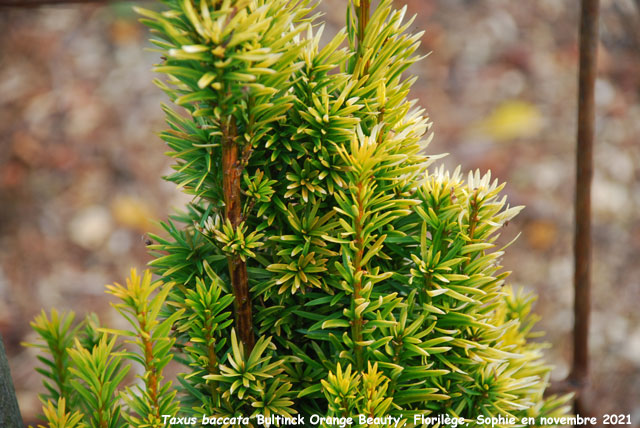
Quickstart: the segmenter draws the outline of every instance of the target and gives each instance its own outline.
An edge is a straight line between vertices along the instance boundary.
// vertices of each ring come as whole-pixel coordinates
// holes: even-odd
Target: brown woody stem
[[[237,132],[234,118],[231,118],[224,128],[222,150],[223,186],[225,209],[225,217],[235,229],[242,221],[241,178],[243,166],[239,154],[239,148],[236,140]],[[234,295],[235,317],[235,325],[240,339],[250,353],[255,344],[253,329],[251,299],[249,293],[248,276],[246,264],[238,255],[228,255],[229,273]]]
[[[364,215],[363,204],[363,184],[359,182],[357,186],[358,190],[357,196],[358,208],[358,216],[355,225],[355,235],[357,252],[355,256],[354,265],[355,274],[358,275],[363,271],[362,262],[364,251],[364,243],[362,229],[363,229],[362,220]],[[363,321],[362,316],[356,316],[353,322],[352,329],[352,337],[354,342],[361,342],[363,339],[362,335]],[[356,343],[354,347],[356,360],[356,366],[359,370],[363,370],[363,364],[362,346]],[[357,279],[354,285],[354,300],[361,299],[362,279]],[[354,308],[358,305],[354,303]]]
[[[370,0],[360,0],[360,5],[357,9],[358,17],[358,49],[360,54],[362,54],[361,49],[365,34],[365,30],[369,20],[370,10]]]
[[[158,400],[158,372],[156,364],[154,362],[153,349],[152,336],[152,332],[147,329],[147,323],[146,312],[138,312],[137,316],[141,317],[140,330],[146,334],[139,334],[140,338],[144,347],[145,369],[149,374],[145,379],[147,391],[151,402],[152,411],[157,420],[161,419],[160,408]]]
[[[476,228],[478,224],[479,203],[478,200],[478,190],[476,190],[473,195],[470,204],[472,209],[471,210],[469,218],[469,229],[468,234],[471,241],[473,243]]]
[[[357,52],[360,57],[364,56],[364,46],[365,30],[367,25],[369,21],[370,13],[370,0],[360,0],[360,5],[357,9],[358,22],[357,47]],[[367,74],[369,66],[368,61],[363,70],[363,74]]]
[[[207,348],[208,358],[207,369],[209,374],[219,374],[218,367],[217,357],[215,351],[215,340],[213,340],[213,334],[210,330],[205,334],[205,338],[207,342]],[[211,381],[210,385],[209,383],[210,390],[214,405],[217,405],[217,398],[218,394],[217,390],[218,384],[216,381]]]

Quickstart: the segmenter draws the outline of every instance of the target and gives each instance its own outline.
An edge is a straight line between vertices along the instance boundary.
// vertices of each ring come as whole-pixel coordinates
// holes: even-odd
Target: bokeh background
[[[105,284],[123,280],[132,266],[142,270],[150,259],[145,249],[145,233],[159,230],[153,220],[160,220],[189,200],[159,178],[168,172],[170,163],[156,134],[164,125],[159,104],[166,98],[152,83],[155,53],[144,51],[149,34],[137,21],[129,2],[106,5],[92,4],[0,9],[0,329],[6,345],[23,416],[31,422],[40,409],[36,394],[42,390],[33,350],[23,348],[19,342],[34,339],[28,323],[42,309],[74,310],[80,316],[95,310],[107,324],[116,319],[103,292]],[[572,217],[576,120],[579,0],[406,0],[409,14],[418,14],[412,31],[424,31],[421,53],[432,53],[410,71],[420,77],[411,93],[430,114],[436,134],[428,153],[450,153],[443,161],[450,168],[490,170],[494,176],[509,183],[505,189],[512,205],[526,205],[526,209],[504,229],[504,243],[521,233],[503,260],[505,268],[513,271],[511,282],[539,295],[536,311],[542,317],[537,329],[547,331],[548,358],[555,366],[554,379],[562,379],[569,370],[572,317]],[[602,0],[597,90],[597,131],[593,199],[595,248],[591,342],[592,380],[587,399],[593,414],[628,413],[640,424],[640,133],[640,0]],[[345,1],[325,0],[321,7],[326,13],[328,35],[343,25]]]

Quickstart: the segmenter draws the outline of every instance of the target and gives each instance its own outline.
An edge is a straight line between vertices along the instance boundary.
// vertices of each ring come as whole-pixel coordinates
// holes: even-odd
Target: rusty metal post
[[[597,57],[598,35],[599,0],[583,0],[581,9],[578,117],[576,169],[575,216],[574,255],[574,319],[572,368],[567,380],[579,390],[575,403],[575,411],[585,413],[584,391],[589,380],[589,359],[588,344],[590,304],[592,243],[591,232],[591,187],[593,172],[593,146],[595,122],[595,82],[597,73],[596,64]]]

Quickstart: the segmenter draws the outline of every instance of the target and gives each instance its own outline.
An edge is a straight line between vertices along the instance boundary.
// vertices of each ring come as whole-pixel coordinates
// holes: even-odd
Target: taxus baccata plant
[[[495,247],[500,230],[521,208],[508,206],[497,181],[476,171],[467,175],[428,166],[437,158],[423,153],[431,134],[426,113],[407,98],[415,77],[406,76],[407,69],[419,59],[416,53],[421,35],[406,32],[412,23],[387,0],[374,7],[368,0],[351,0],[346,6],[346,27],[322,46],[322,28],[308,0],[164,0],[165,11],[139,10],[154,35],[153,43],[163,58],[155,70],[167,78],[157,82],[175,106],[164,106],[169,129],[160,134],[175,162],[168,179],[194,198],[184,211],[165,222],[166,235],[153,237],[151,264],[161,279],[152,284],[149,272],[107,290],[121,301],[115,306],[132,327],[131,331],[109,330],[90,322],[74,328],[69,317],[41,315],[33,324],[44,340],[47,387],[45,414],[51,426],[140,427],[166,426],[164,415],[176,416],[171,426],[192,425],[190,418],[268,415],[341,418],[362,414],[371,417],[398,416],[412,426],[414,413],[463,417],[474,427],[477,416],[552,416],[565,414],[567,397],[544,399],[550,368],[542,362],[541,344],[529,341],[536,318],[529,313],[534,298],[512,290],[499,263],[505,249]],[[180,364],[180,373],[173,383],[163,380],[162,371],[171,359]],[[131,388],[120,387],[130,364],[135,363],[139,381]],[[242,426],[258,426],[255,418]]]

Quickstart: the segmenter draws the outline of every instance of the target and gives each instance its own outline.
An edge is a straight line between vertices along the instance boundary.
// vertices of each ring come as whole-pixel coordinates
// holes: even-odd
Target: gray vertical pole
[[[5,428],[22,428],[24,427],[18,405],[7,359],[2,338],[0,335],[0,427]]]

